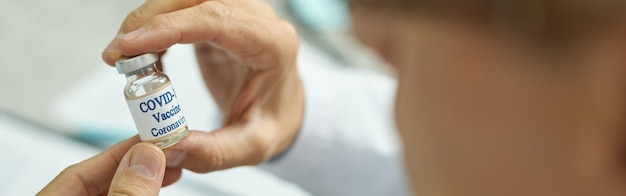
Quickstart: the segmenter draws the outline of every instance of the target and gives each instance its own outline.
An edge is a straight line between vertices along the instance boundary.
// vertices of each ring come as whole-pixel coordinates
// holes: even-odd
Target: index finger
[[[114,47],[108,48],[103,54],[103,59],[109,64],[113,64],[116,59],[122,55],[131,56],[149,52],[157,52],[162,51],[177,43],[198,43],[202,42],[209,43],[242,59],[244,64],[254,66],[258,71],[272,65],[282,65],[289,64],[294,60],[289,58],[276,58],[285,56],[289,57],[297,55],[286,55],[297,52],[297,47],[290,45],[285,46],[282,42],[297,43],[295,31],[291,25],[284,21],[261,18],[238,9],[234,9],[217,2],[209,1],[193,7],[153,17],[139,29],[114,39]],[[286,62],[276,62],[282,59]]]
[[[139,7],[128,14],[118,31],[118,35],[122,35],[136,30],[142,26],[153,17],[192,7],[208,1],[214,2],[218,2],[223,5],[231,8],[235,8],[263,18],[275,18],[277,17],[270,6],[259,0],[252,1],[212,0],[148,0]],[[113,51],[108,49],[116,47],[115,38],[102,53],[102,59],[108,64],[112,66],[114,61],[118,59],[123,55],[129,55],[127,54],[123,54],[118,51]]]
[[[118,32],[121,34],[130,32],[137,29],[146,22],[146,21],[155,16],[191,7],[202,3],[206,1],[217,1],[229,7],[238,8],[258,16],[265,17],[275,18],[276,16],[270,7],[262,1],[256,0],[252,1],[246,0],[246,1],[220,0],[147,0],[145,3],[127,15]]]
[[[181,9],[187,8],[193,6],[199,2],[199,0],[179,0],[175,1],[167,0],[147,0],[140,6],[136,9],[129,13],[124,20],[118,31],[118,34],[123,34],[135,30],[141,26],[146,21],[152,17],[160,14],[167,13]]]
[[[80,163],[70,166],[63,171],[51,182],[38,193],[38,195],[97,195],[104,192],[108,189],[114,174],[118,167],[120,161],[127,151],[134,145],[140,142],[139,136],[134,136],[117,144],[105,151],[95,156]]]

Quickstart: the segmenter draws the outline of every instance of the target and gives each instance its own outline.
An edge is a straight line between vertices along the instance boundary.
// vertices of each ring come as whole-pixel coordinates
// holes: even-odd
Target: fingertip
[[[125,56],[132,56],[137,55],[142,53],[136,50],[136,46],[138,45],[136,40],[131,40],[124,38],[125,34],[120,36],[118,36],[112,40],[102,53],[102,58],[106,64],[111,66],[115,66],[115,62],[121,58]]]
[[[102,58],[107,65],[111,66],[115,66],[115,61],[119,59],[123,56],[121,52],[122,51],[120,51],[116,49],[105,49],[105,50],[102,54]]]
[[[176,182],[181,178],[182,174],[182,168],[167,168],[165,172],[165,175],[163,179],[162,186],[163,187],[169,186],[170,185]]]
[[[116,60],[122,57],[122,53],[119,48],[117,44],[117,42],[119,35],[118,35],[107,45],[102,53],[102,58],[104,61],[106,63],[111,66],[114,66]]]
[[[149,143],[140,143],[131,148],[131,156],[129,166],[129,170],[146,177],[153,178],[153,177],[162,175],[165,165],[165,156],[163,151],[154,145]]]
[[[157,195],[161,187],[165,173],[165,156],[161,149],[153,144],[144,142],[135,145],[126,153],[115,174],[109,188],[109,195]]]

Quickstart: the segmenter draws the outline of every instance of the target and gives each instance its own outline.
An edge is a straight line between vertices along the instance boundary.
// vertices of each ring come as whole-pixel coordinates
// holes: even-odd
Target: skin
[[[288,23],[278,18],[270,7],[262,1],[234,0],[207,1],[197,0],[149,0],[128,15],[119,30],[119,36],[115,37],[103,53],[103,60],[110,65],[123,55],[131,56],[149,52],[159,52],[163,54],[167,48],[178,43],[194,44],[198,63],[207,86],[225,118],[223,127],[212,132],[192,131],[184,140],[165,150],[167,170],[159,175],[163,175],[163,186],[170,184],[179,179],[183,168],[196,172],[204,173],[238,166],[259,164],[284,151],[293,141],[301,125],[304,102],[302,87],[297,71],[296,62],[298,43],[295,29]],[[40,192],[42,195],[74,193],[88,193],[95,195],[106,193],[109,186],[120,183],[113,176],[118,164],[107,164],[97,165],[98,161],[87,160],[69,168],[59,176],[81,176],[81,178],[56,178]],[[136,139],[107,150],[96,158],[110,154],[117,155],[108,163],[121,163],[119,157],[128,151],[130,144],[140,142]],[[59,192],[54,190],[82,184],[84,188],[76,188],[70,189],[84,192]],[[135,192],[147,192],[142,189],[151,189],[153,194],[155,187],[137,187],[129,184],[130,189],[140,189]],[[101,172],[95,174],[79,175],[97,167]]]
[[[462,21],[431,17],[417,17],[413,20],[406,20],[407,13],[386,12],[374,6],[355,4],[352,8],[356,30],[363,41],[374,48],[398,69],[399,86],[396,104],[396,119],[405,147],[405,156],[415,195],[626,195],[625,150],[626,128],[624,122],[626,89],[625,28],[620,22],[578,41],[577,47],[565,52],[563,56],[553,55],[539,45],[530,45],[531,51],[521,49],[515,40],[508,40],[480,25]]]
[[[554,52],[539,45],[503,36],[480,25],[459,20],[417,16],[364,3],[355,3],[351,8],[356,32],[363,42],[376,50],[398,70],[399,85],[396,103],[396,120],[403,141],[407,168],[416,195],[626,195],[625,149],[626,127],[623,119],[626,111],[626,54],[626,29],[623,20],[576,41],[576,46]],[[167,157],[167,169],[155,171],[157,175],[142,188],[120,182],[118,175],[127,168],[123,156],[139,140],[131,138],[93,158],[68,168],[42,190],[42,194],[77,193],[102,194],[120,187],[140,193],[158,193],[158,184],[167,185],[178,180],[182,167],[197,172],[206,172],[238,166],[258,164],[281,152],[290,145],[301,123],[303,98],[302,89],[295,66],[297,38],[292,27],[276,17],[268,6],[258,1],[150,0],[129,15],[120,28],[120,36],[116,37],[103,53],[104,60],[110,64],[122,55],[135,55],[147,52],[161,52],[176,43],[193,43],[206,84],[226,118],[223,128],[214,132],[192,132],[187,138],[158,156]]]
[[[109,149],[95,156],[80,163],[71,166],[62,171],[55,179],[36,195],[149,195],[157,195],[161,187],[173,183],[176,179],[165,177],[166,169],[165,155],[162,150],[150,143],[140,143],[139,137],[132,137],[115,145]],[[136,160],[143,160],[143,163],[137,163]]]

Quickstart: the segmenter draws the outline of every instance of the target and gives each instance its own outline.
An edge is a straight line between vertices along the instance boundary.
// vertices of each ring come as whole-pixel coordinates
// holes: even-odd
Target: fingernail
[[[186,157],[186,153],[180,150],[169,150],[165,152],[166,160],[166,166],[169,167],[176,167],[180,166],[180,165],[185,158]]]
[[[115,39],[108,44],[104,51],[105,54],[103,54],[109,58],[109,59],[116,60],[122,57],[122,54],[120,50],[118,49],[116,44],[115,43]]]
[[[160,156],[150,150],[149,150],[144,147],[137,147],[134,151],[131,156],[131,158],[129,170],[135,172],[140,175],[148,177],[154,177],[158,171],[161,163],[161,159]]]
[[[133,31],[120,36],[118,37],[121,39],[123,39],[127,41],[130,41],[136,38],[145,32],[145,28],[140,28],[138,29]]]

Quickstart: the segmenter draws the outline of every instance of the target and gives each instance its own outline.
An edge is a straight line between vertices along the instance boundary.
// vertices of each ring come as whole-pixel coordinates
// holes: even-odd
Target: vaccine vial
[[[133,57],[126,57],[116,61],[116,68],[120,74],[125,74],[127,81],[124,90],[126,101],[131,113],[141,140],[153,143],[162,149],[169,147],[177,143],[188,135],[187,123],[177,99],[177,95],[167,75],[157,69],[155,64],[158,60],[158,55],[155,53],[147,53]]]

